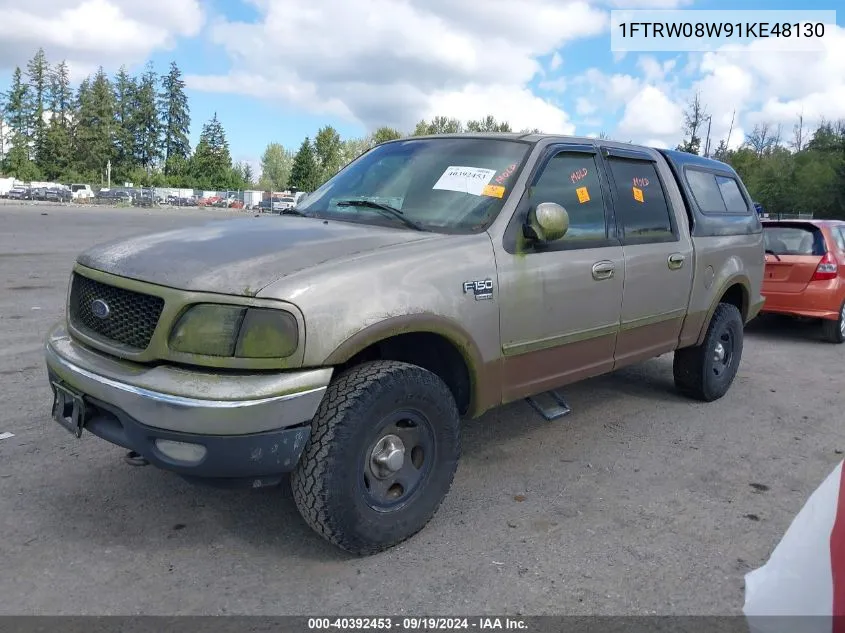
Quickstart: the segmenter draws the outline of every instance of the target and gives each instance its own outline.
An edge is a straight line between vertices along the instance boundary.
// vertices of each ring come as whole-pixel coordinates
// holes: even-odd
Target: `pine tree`
[[[45,118],[48,93],[50,86],[50,68],[43,49],[39,48],[27,65],[27,75],[29,86],[29,101],[28,114],[30,118],[29,125],[32,148],[32,156],[39,168],[44,168],[49,158],[45,148],[47,124]]]
[[[124,65],[115,76],[114,86],[115,100],[115,130],[114,134],[115,146],[115,167],[119,173],[128,175],[135,165],[135,150],[136,128],[135,103],[137,86],[135,78],[129,75]]]
[[[135,93],[133,120],[133,127],[135,138],[135,162],[149,173],[156,164],[160,158],[161,132],[157,106],[158,91],[157,93],[158,78],[153,66],[149,63],[139,81]]]
[[[231,156],[224,129],[215,112],[211,120],[204,124],[197,147],[191,160],[191,173],[201,187],[205,188],[228,187],[232,179],[233,173]]]
[[[80,85],[77,96],[78,112],[75,134],[75,154],[78,158],[78,169],[80,173],[94,176],[103,174],[109,161],[115,161],[114,146],[115,111],[114,95],[110,81],[101,66],[93,79],[85,79]]]
[[[7,149],[4,159],[4,170],[23,180],[29,180],[37,174],[37,169],[30,159],[30,145],[28,104],[30,99],[29,86],[23,81],[23,74],[20,68],[15,68],[12,77],[12,81],[4,109],[6,124],[10,130]]]
[[[189,140],[190,126],[190,113],[188,101],[185,91],[185,84],[177,64],[174,60],[170,65],[170,71],[161,78],[162,90],[159,95],[159,102],[160,118],[162,129],[162,152],[165,162],[165,174],[171,174],[175,166],[188,159],[190,155],[190,144]]]
[[[313,148],[310,139],[306,137],[295,156],[294,157],[288,181],[288,188],[295,188],[299,191],[311,192],[318,187],[320,175],[319,167],[316,161]]]
[[[314,156],[318,166],[319,180],[321,182],[327,180],[341,169],[342,148],[342,142],[339,133],[331,126],[324,126],[318,132],[314,140]]]
[[[69,70],[67,64],[63,61],[51,70],[49,88],[47,99],[51,116],[46,130],[44,148],[46,156],[42,165],[45,178],[52,180],[66,179],[72,172],[71,163],[72,156],[71,137],[71,130],[72,92],[70,86]]]

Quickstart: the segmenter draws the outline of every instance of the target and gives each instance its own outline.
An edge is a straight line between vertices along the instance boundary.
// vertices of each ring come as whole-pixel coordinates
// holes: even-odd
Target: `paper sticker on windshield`
[[[475,195],[482,195],[485,187],[490,181],[496,173],[496,170],[463,166],[449,166],[444,172],[432,188],[438,190],[446,190],[453,191]]]
[[[589,202],[590,200],[589,192],[587,187],[580,187],[576,189],[576,193],[579,201],[579,203],[583,204]]]
[[[632,187],[633,195],[634,199],[638,202],[643,203],[644,201],[644,197],[642,189],[641,189],[637,187]]]
[[[503,198],[505,191],[505,187],[498,185],[486,185],[482,191],[482,195],[487,196],[498,198]]]

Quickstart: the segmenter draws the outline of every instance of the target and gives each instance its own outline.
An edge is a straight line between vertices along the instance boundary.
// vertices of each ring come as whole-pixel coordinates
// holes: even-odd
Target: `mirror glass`
[[[569,215],[563,206],[552,202],[545,202],[537,205],[530,215],[530,224],[538,238],[542,241],[553,241],[563,238],[569,227]]]

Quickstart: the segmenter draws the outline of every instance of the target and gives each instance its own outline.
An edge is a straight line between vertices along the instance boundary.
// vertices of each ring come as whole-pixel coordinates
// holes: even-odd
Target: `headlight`
[[[238,306],[215,304],[198,304],[188,309],[179,319],[171,332],[169,346],[175,351],[200,355],[249,358],[284,358],[294,353],[298,345],[298,327],[295,317],[287,311],[262,308],[246,308]]]

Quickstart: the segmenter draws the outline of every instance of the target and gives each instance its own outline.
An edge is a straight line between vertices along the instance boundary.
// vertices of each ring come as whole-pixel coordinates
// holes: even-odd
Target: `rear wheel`
[[[393,361],[377,361],[356,366],[340,375],[330,386],[312,422],[312,432],[301,459],[291,478],[294,499],[302,516],[313,529],[339,548],[358,555],[376,553],[408,539],[424,527],[434,515],[451,486],[461,451],[459,414],[452,394],[444,382],[434,374],[417,366]]]
[[[842,344],[845,340],[845,303],[844,301],[839,311],[838,319],[834,320],[824,320],[822,326],[824,338],[831,343]]]
[[[720,303],[714,312],[702,345],[680,349],[675,352],[673,366],[675,385],[680,392],[690,397],[707,402],[717,400],[726,394],[732,383],[738,370],[743,349],[744,324],[739,310],[732,304]]]

